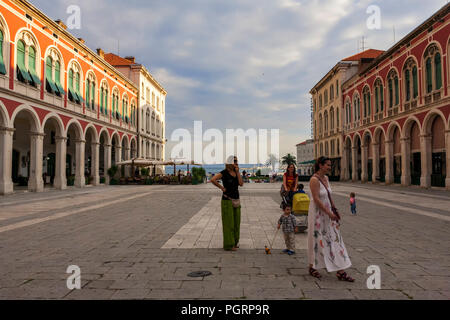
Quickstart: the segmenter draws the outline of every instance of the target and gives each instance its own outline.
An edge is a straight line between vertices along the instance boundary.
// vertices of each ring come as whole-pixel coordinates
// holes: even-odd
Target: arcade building
[[[138,156],[139,87],[105,60],[101,50],[94,52],[85,45],[83,39],[72,36],[61,21],[53,21],[26,0],[1,0],[0,5],[0,194],[12,193],[17,186],[22,185],[30,191],[42,191],[46,185],[65,190],[68,184],[82,187],[88,184],[97,185],[109,182],[107,171],[114,163]],[[157,151],[150,153],[156,158],[162,158]],[[162,144],[160,136],[158,141]]]
[[[450,58],[449,54],[450,42],[450,4],[447,4],[431,17],[388,50],[377,57],[373,62],[342,84],[343,146],[341,169],[342,180],[382,182],[387,184],[416,185],[426,188],[433,187],[445,187],[450,190],[450,98],[449,94]]]

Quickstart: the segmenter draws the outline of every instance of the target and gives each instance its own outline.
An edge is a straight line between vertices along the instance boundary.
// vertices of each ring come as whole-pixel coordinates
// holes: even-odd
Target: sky
[[[79,6],[81,15],[81,28],[70,30],[73,35],[85,39],[87,46],[94,50],[98,48],[124,56],[135,56],[137,62],[143,64],[167,91],[166,104],[166,159],[170,158],[172,148],[171,135],[175,129],[184,128],[193,133],[194,121],[202,121],[203,130],[215,127],[225,133],[225,129],[279,129],[280,143],[279,148],[280,156],[290,153],[296,155],[296,144],[311,138],[311,103],[309,91],[338,61],[361,51],[358,43],[364,35],[366,48],[388,50],[394,43],[394,35],[397,42],[447,3],[443,0],[381,0],[375,1],[359,0],[136,0],[34,0],[29,1],[52,19],[61,19],[65,24],[70,15],[66,9],[73,4]],[[380,8],[380,28],[369,30],[367,21],[373,13],[366,11],[371,4]]]

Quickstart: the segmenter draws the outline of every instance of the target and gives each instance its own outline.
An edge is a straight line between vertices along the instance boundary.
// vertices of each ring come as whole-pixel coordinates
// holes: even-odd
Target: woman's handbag
[[[341,218],[337,208],[334,206],[334,202],[332,201],[330,193],[328,189],[318,175],[315,175],[317,179],[321,182],[325,189],[326,189],[331,206],[331,207],[333,214],[335,214],[337,218],[337,222],[341,222],[340,221]]]
[[[239,208],[241,207],[240,200],[241,199],[233,199],[228,196],[224,194],[224,198],[225,197],[232,201],[232,204],[233,208]]]

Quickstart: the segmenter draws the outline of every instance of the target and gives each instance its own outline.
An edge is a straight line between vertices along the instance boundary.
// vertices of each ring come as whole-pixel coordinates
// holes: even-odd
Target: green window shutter
[[[75,75],[75,88],[74,88],[76,92],[80,95],[80,74],[78,71]]]
[[[371,102],[370,91],[368,94],[368,116],[372,115],[371,114]]]
[[[105,107],[104,111],[105,109],[105,114],[108,114],[108,90],[106,90],[105,99],[104,105]]]
[[[398,105],[399,103],[399,80],[397,76],[394,78],[394,82],[395,98],[395,105]]]
[[[405,70],[405,87],[406,97],[406,101],[409,101],[411,96],[410,93],[410,74],[409,70]]]
[[[17,46],[17,64],[20,68],[25,69],[25,45],[23,41],[21,40],[19,40]]]
[[[46,90],[51,93],[54,93],[58,92],[53,83],[52,78],[52,59],[49,55],[46,60],[45,78],[46,82]]]
[[[93,80],[91,83],[91,87],[92,91],[90,96],[91,98],[91,107],[94,111],[95,107],[95,83]]]
[[[17,72],[19,80],[22,81],[32,82],[32,80],[25,66],[25,45],[23,41],[19,39],[17,46]]]
[[[432,69],[431,58],[428,58],[426,61],[426,81],[427,93],[430,93],[432,90],[433,89],[432,84]]]
[[[37,85],[41,84],[41,82],[36,72],[36,50],[34,47],[30,47],[29,49],[29,53],[28,70],[33,81],[35,85]]]
[[[35,47],[30,47],[29,50],[29,55],[28,68],[30,72],[36,72],[36,50],[33,48]]]
[[[442,86],[442,73],[441,62],[441,58],[440,53],[436,53],[435,58],[435,75],[436,89],[440,89]]]
[[[69,70],[69,74],[68,78],[69,76],[68,83],[69,89],[73,89],[74,88],[73,86],[73,82],[74,78],[73,71],[72,69]]]
[[[100,97],[100,112],[103,113],[103,100],[104,90],[105,89],[101,88],[100,93],[101,94]]]
[[[380,101],[381,111],[385,110],[384,109],[384,90],[382,85],[380,85]]]
[[[378,86],[376,86],[375,89],[375,105],[376,109],[375,107],[376,111],[375,109],[376,112],[374,113],[378,113],[379,109],[379,101]]]
[[[86,106],[89,107],[90,101],[89,94],[89,90],[90,92],[89,87],[90,81],[88,80],[86,80],[85,87],[85,94]]]
[[[3,54],[3,50],[4,36],[2,30],[0,30],[0,74],[6,74],[6,68],[4,62]]]
[[[61,69],[60,62],[58,61],[56,61],[55,66],[55,84],[58,89],[58,90],[61,95],[65,95],[65,92],[62,85],[61,84],[60,79],[61,73],[60,75]]]
[[[417,72],[417,68],[415,65],[412,70],[413,84],[413,98],[416,98],[418,95],[418,81]]]
[[[393,104],[393,86],[391,77],[388,81],[389,98],[389,107],[392,108]]]

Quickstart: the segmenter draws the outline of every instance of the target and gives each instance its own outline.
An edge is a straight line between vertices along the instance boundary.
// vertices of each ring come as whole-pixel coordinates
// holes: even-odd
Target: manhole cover
[[[203,277],[208,276],[212,274],[210,271],[194,271],[196,272],[192,272],[187,275],[190,277]]]

